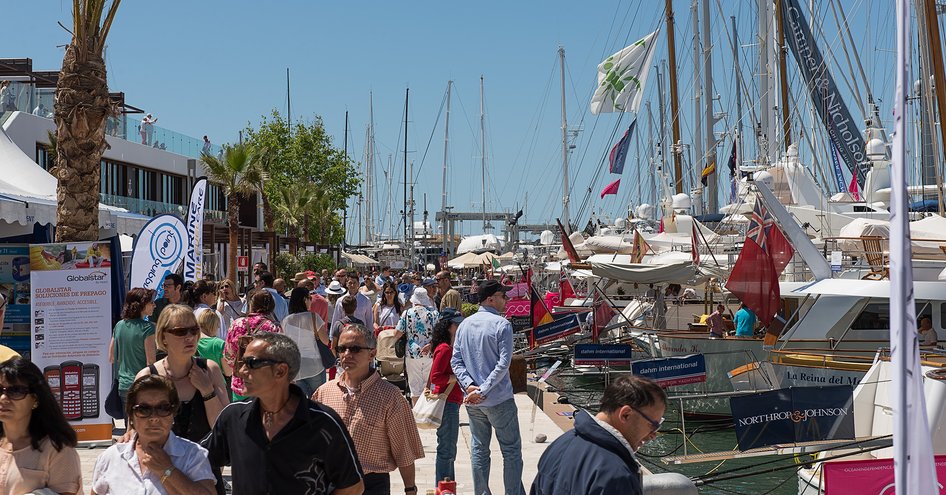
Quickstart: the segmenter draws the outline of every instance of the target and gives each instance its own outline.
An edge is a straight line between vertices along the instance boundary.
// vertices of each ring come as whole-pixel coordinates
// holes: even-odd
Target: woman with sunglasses
[[[169,494],[174,495],[193,494],[212,495],[221,491],[215,489],[215,479],[205,450],[194,442],[178,437],[172,430],[175,414],[180,406],[178,394],[170,379],[156,375],[146,375],[137,379],[129,390],[126,415],[135,432],[131,442],[118,443],[108,448],[97,460],[93,472],[91,493],[95,495],[136,493],[143,494]],[[160,320],[167,314],[163,311]]]
[[[240,338],[246,335],[250,335],[260,332],[284,333],[280,323],[274,319],[275,302],[272,295],[268,291],[258,290],[250,298],[249,315],[235,320],[228,331],[223,354],[224,359],[231,369],[237,370],[236,363],[240,353]],[[231,382],[231,388],[234,400],[243,400],[245,391],[243,380],[235,373]]]
[[[23,494],[46,488],[60,494],[76,494],[82,491],[81,466],[78,454],[75,449],[77,441],[75,432],[64,417],[56,400],[38,367],[26,359],[16,358],[0,364],[0,474],[0,494]]]
[[[234,284],[230,279],[225,279],[218,284],[218,296],[216,308],[222,317],[222,323],[228,330],[233,321],[244,316],[242,309],[244,302],[237,292]]]
[[[393,328],[398,324],[402,310],[402,306],[398,297],[397,288],[393,282],[387,282],[382,286],[381,298],[374,306],[373,310],[374,330],[376,336],[386,327]]]
[[[290,314],[282,320],[282,326],[286,335],[293,339],[299,349],[301,356],[300,367],[295,379],[294,383],[301,388],[305,397],[310,397],[317,388],[325,382],[325,372],[327,366],[332,366],[336,363],[323,363],[319,350],[316,343],[316,339],[329,346],[328,334],[325,323],[319,315],[309,311],[310,294],[308,288],[298,287],[291,291],[289,303]]]
[[[122,319],[115,325],[109,351],[110,362],[115,363],[117,370],[119,385],[119,392],[123,404],[127,392],[139,371],[156,360],[155,324],[144,319],[152,316],[155,309],[154,294],[153,290],[141,288],[133,288],[126,294],[125,303],[122,310]]]

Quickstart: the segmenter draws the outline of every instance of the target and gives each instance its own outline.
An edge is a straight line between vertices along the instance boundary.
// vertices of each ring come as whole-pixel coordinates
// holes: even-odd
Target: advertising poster
[[[546,324],[534,327],[532,331],[533,339],[535,345],[541,345],[572,334],[578,333],[581,329],[577,315],[572,314]]]
[[[706,368],[705,359],[702,354],[692,354],[692,355],[637,361],[632,364],[632,374],[650,378],[656,381],[663,388],[674,386],[706,382]]]
[[[162,282],[167,274],[177,272],[183,260],[188,240],[184,223],[174,215],[164,214],[153,218],[143,227],[135,241],[132,254],[129,283],[131,288],[143,288],[155,290],[157,299],[163,297],[163,287]]]
[[[83,442],[111,441],[112,419],[104,412],[104,398],[109,394],[112,379],[108,353],[111,334],[111,291],[110,278],[111,256],[109,242],[93,243],[84,242],[31,245],[29,251],[32,308],[30,314],[32,329],[32,360],[43,372],[65,415],[77,432],[79,440]]]
[[[630,366],[632,358],[632,347],[628,344],[612,344],[583,343],[574,345],[573,365],[604,366],[609,366],[613,367],[624,366]]]
[[[5,299],[4,314],[0,343],[15,350],[22,356],[29,358],[31,345],[30,334],[30,285],[29,246],[25,244],[19,245],[0,245],[0,291]]]
[[[842,461],[832,461],[824,463],[824,495],[845,495],[853,493],[864,495],[893,495],[897,494],[894,484],[894,467],[892,458],[877,459]],[[936,476],[939,481],[939,489],[936,493],[940,495],[946,495],[946,488],[943,483],[946,478],[946,456],[938,455],[935,459]]]

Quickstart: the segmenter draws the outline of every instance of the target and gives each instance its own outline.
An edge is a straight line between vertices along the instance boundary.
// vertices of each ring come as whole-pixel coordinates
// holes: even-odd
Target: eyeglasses
[[[195,326],[185,327],[179,327],[169,328],[164,331],[177,337],[194,336],[198,335],[200,332],[199,326]]]
[[[250,369],[255,370],[263,367],[272,366],[282,363],[282,361],[272,359],[255,357],[256,356],[246,356],[241,359],[241,363],[246,365]]]
[[[632,406],[629,406],[642,417],[650,424],[653,432],[658,431],[660,427],[665,420],[662,416],[658,422],[654,420],[645,414],[637,408]]]
[[[137,404],[132,408],[135,415],[140,418],[149,418],[153,416],[160,417],[168,417],[173,413],[174,407],[169,403],[165,402],[157,405]]]
[[[372,347],[354,346],[350,346],[336,345],[337,354],[339,355],[343,354],[347,351],[349,351],[353,354],[358,354],[364,350],[369,350],[374,348]]]
[[[13,385],[6,387],[0,387],[0,395],[5,395],[8,399],[15,400],[21,400],[25,398],[30,392],[30,387],[23,385]]]

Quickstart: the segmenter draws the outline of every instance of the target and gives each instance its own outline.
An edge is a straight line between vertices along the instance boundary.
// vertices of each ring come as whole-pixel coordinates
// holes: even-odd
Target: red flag
[[[601,192],[599,196],[603,199],[606,195],[612,194],[615,195],[617,194],[621,179],[620,178],[608,184]]]
[[[567,274],[564,268],[561,268],[560,271],[559,288],[559,292],[561,304],[564,304],[567,299],[576,297],[574,291]]]
[[[848,187],[848,191],[856,202],[861,200],[859,193],[859,189],[857,181],[856,174],[852,174],[852,178],[850,183]]]
[[[592,306],[593,307],[592,328],[592,340],[596,343],[599,339],[601,331],[605,329],[610,322],[614,315],[614,311],[601,294],[596,289]]]
[[[560,232],[562,240],[563,247],[567,254],[571,262],[579,262],[580,258],[566,231],[560,220],[556,219]]]
[[[747,237],[734,267],[726,284],[727,288],[752,310],[764,325],[770,325],[779,308],[780,298],[780,291],[778,283],[778,274],[772,258],[753,238]]]
[[[777,225],[774,219],[763,205],[761,199],[757,198],[753,212],[750,218],[750,224],[747,233],[747,240],[751,238],[764,252],[770,256],[775,270],[776,278],[780,275],[795,253],[793,247]]]

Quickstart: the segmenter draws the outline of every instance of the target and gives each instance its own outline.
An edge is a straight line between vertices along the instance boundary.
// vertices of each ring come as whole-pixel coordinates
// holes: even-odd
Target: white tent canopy
[[[493,234],[479,235],[464,237],[459,244],[456,251],[457,254],[463,254],[468,252],[501,251],[504,243]]]
[[[369,266],[380,265],[379,262],[367,256],[359,254],[352,253],[342,252],[342,257],[348,260],[354,266]]]

